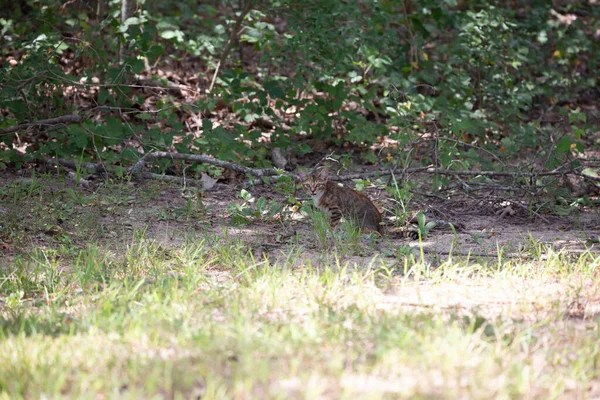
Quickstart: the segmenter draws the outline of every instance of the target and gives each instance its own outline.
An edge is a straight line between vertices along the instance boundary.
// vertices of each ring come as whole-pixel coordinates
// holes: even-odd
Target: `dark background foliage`
[[[133,2],[129,18],[122,18],[122,2],[105,0],[87,1],[17,0],[0,6],[1,51],[0,65],[0,168],[11,168],[48,157],[103,163],[109,171],[121,174],[145,152],[159,150],[209,154],[221,159],[258,167],[271,167],[270,149],[278,147],[302,157],[307,166],[329,152],[342,161],[349,159],[385,166],[431,165],[441,169],[470,170],[552,170],[559,167],[582,168],[580,159],[594,157],[598,139],[600,5],[586,1],[390,1],[274,0]],[[28,125],[7,134],[6,128],[68,114],[81,115],[83,123]]]

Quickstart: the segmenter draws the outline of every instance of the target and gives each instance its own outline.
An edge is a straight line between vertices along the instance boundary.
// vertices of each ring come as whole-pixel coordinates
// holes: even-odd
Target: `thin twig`
[[[506,164],[496,155],[492,152],[486,149],[479,146],[468,143],[467,142],[451,138],[443,137],[436,137],[434,138],[427,138],[422,141],[433,141],[431,140],[440,141],[444,141],[453,143],[469,147],[483,152],[489,155],[494,158],[497,162],[503,166]]]
[[[104,171],[105,178],[108,182],[108,172],[102,160],[101,154],[97,147],[95,138],[95,134],[94,131],[90,130],[84,126],[83,125],[84,130],[86,130],[91,136],[91,142],[93,146],[97,156],[100,161],[101,166],[102,164],[102,169],[100,170]]]
[[[373,177],[389,175],[391,174],[390,170],[379,170],[375,171],[361,173],[357,173],[341,175],[330,176],[329,178],[333,181],[344,181],[356,179],[361,179]],[[408,171],[411,172],[419,172],[419,170],[425,170],[418,168],[413,168]],[[415,171],[409,171],[413,169]]]
[[[544,222],[548,224],[550,223],[550,221],[539,213],[531,208],[517,201],[518,202],[510,202],[510,205],[515,205],[521,208],[527,212],[533,213],[533,214]]]
[[[26,123],[21,124],[11,127],[0,130],[0,135],[3,135],[12,133],[34,126],[54,125],[61,124],[77,124],[82,122],[82,117],[78,115],[64,115],[58,117],[47,119]]]
[[[545,172],[520,172],[498,171],[459,171],[438,169],[433,167],[429,167],[417,172],[423,172],[435,174],[446,175],[471,176],[507,177],[514,177],[512,178],[526,177],[557,176],[564,175],[577,172],[570,170],[557,170]]]
[[[229,35],[228,41],[226,46],[216,66],[208,91],[211,92],[213,88],[218,74],[221,66],[224,64],[230,52],[235,40],[239,34],[241,25],[245,17],[251,9],[252,5],[252,0],[246,0],[246,4],[237,19],[234,26]]]

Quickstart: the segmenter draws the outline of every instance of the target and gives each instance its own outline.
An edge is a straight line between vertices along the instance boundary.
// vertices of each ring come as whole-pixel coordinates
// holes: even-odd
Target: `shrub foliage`
[[[298,155],[321,149],[345,149],[337,154],[359,154],[365,161],[386,165],[417,163],[451,169],[495,169],[510,166],[552,169],[566,165],[578,167],[578,155],[596,144],[587,136],[598,128],[599,9],[588,2],[546,1],[389,1],[273,0],[137,2],[130,18],[121,19],[120,1],[83,1],[19,0],[0,7],[0,25],[3,44],[0,55],[0,165],[4,167],[49,157],[99,162],[118,174],[150,150],[211,154],[217,158],[260,167],[270,166],[269,148],[292,148]],[[32,122],[72,114],[82,117],[82,123],[31,125]]]

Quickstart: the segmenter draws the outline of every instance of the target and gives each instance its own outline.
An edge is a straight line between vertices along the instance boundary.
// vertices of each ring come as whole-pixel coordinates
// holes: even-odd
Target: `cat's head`
[[[301,183],[309,194],[314,196],[325,191],[325,189],[328,179],[328,171],[325,167],[317,171],[313,171],[309,176],[301,170],[298,175]]]

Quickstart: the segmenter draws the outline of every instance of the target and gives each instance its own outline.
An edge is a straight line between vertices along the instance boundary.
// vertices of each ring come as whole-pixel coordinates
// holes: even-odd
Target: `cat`
[[[364,194],[349,188],[343,187],[334,182],[329,180],[329,172],[327,168],[323,168],[317,171],[313,171],[310,175],[300,171],[298,176],[305,189],[311,196],[316,207],[325,212],[333,229],[338,225],[342,217],[348,220],[350,220],[363,230],[369,232],[378,232],[381,236],[384,232],[384,228],[381,224],[382,220],[382,215],[370,199]]]

